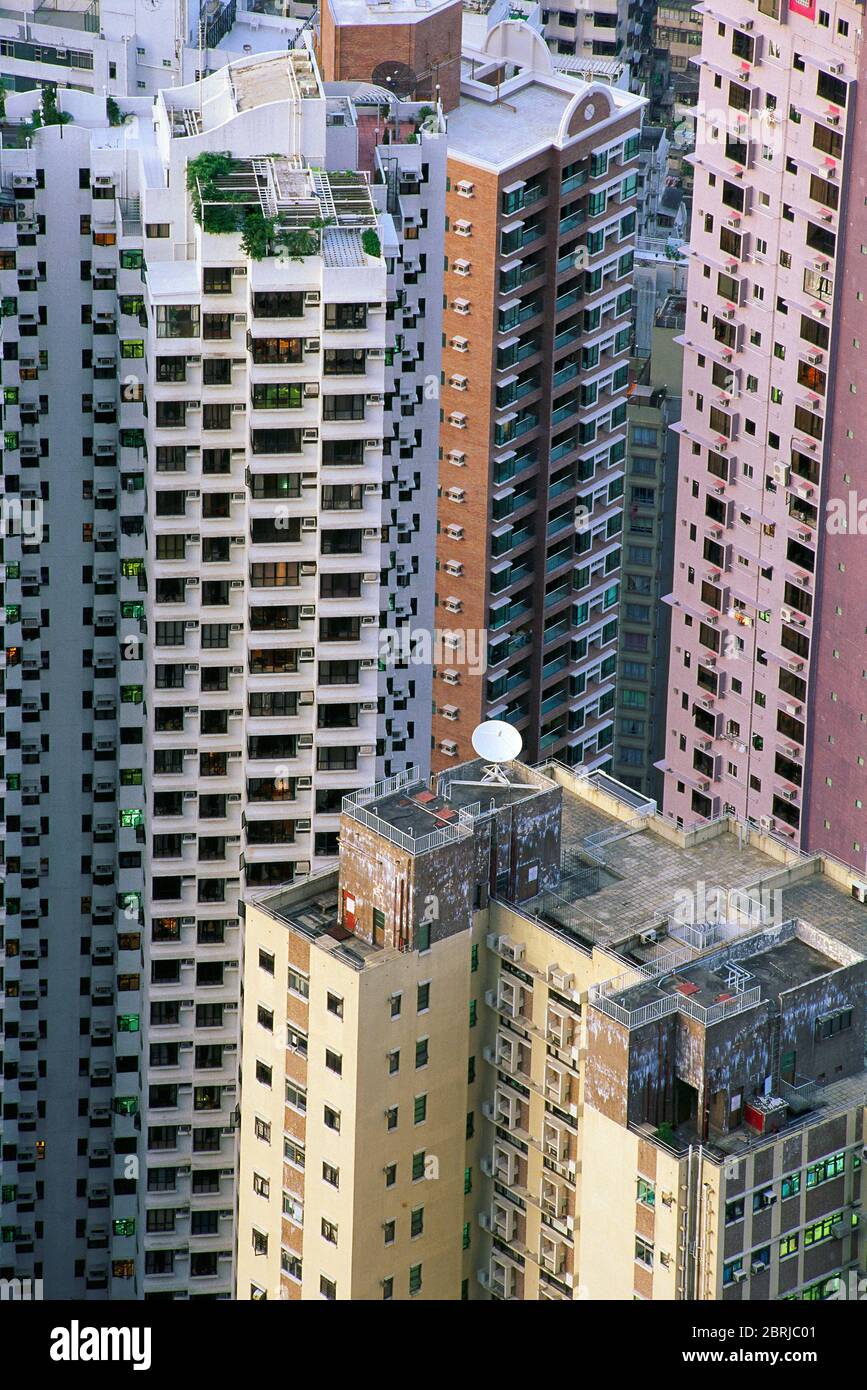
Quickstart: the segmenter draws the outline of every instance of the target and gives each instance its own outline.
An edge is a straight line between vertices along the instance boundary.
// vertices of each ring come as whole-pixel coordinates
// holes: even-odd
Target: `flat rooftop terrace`
[[[248,899],[246,905],[248,911],[252,908],[285,925],[306,938],[319,949],[326,951],[353,968],[359,970],[395,954],[394,949],[371,944],[350,932],[339,920],[339,871],[335,868],[324,871],[296,884]]]
[[[751,993],[756,1004],[802,986],[842,968],[845,964],[799,935],[799,924],[794,923],[778,938],[765,932],[677,966],[661,976],[606,994],[612,1003],[631,1014],[661,1000],[686,1000],[704,1010],[712,1010],[714,1006],[731,1003]]]
[[[413,769],[344,797],[342,811],[412,853],[420,853],[471,833],[475,821],[490,815],[499,809],[528,799],[555,785],[549,780],[520,763],[502,764],[509,783],[484,779],[488,765],[478,758],[439,775],[433,787]]]
[[[703,905],[715,906],[719,895],[764,896],[776,920],[800,919],[852,950],[867,953],[867,906],[852,898],[845,884],[822,872],[821,857],[810,858],[744,824],[726,818],[695,833],[679,832],[656,813],[654,805],[605,774],[594,773],[585,778],[555,764],[538,770],[561,785],[561,886],[557,892],[541,894],[518,905],[520,909],[580,938],[587,945],[616,950],[630,942],[630,955],[648,961],[682,943],[665,940],[636,948],[639,935],[655,930],[664,937],[673,916],[683,920],[684,904],[695,904],[697,922],[704,919]]]
[[[458,158],[464,157],[498,167],[506,167],[519,161],[537,147],[556,140],[564,113],[580,88],[577,83],[571,91],[564,85],[561,90],[528,77],[525,85],[505,95],[500,103],[488,102],[462,92],[459,106],[447,116],[449,153]],[[462,61],[463,76],[472,77],[472,60],[465,55]]]

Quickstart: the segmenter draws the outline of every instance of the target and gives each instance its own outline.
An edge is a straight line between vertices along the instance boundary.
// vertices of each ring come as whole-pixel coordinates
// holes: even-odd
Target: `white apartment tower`
[[[307,45],[293,51],[245,57],[200,82],[132,103],[132,118],[111,128],[102,97],[64,91],[59,103],[73,119],[46,127],[5,155],[0,246],[6,491],[21,502],[20,533],[5,537],[7,886],[4,939],[3,1254],[1,1273],[44,1276],[47,1297],[228,1297],[231,1292],[242,931],[237,900],[248,889],[292,882],[334,861],[342,796],[429,756],[430,668],[412,660],[412,644],[431,628],[438,404],[424,377],[439,370],[442,240],[432,209],[443,204],[446,158],[439,111],[342,86],[325,91]],[[29,93],[7,99],[7,117],[29,116]],[[37,501],[43,507],[41,540],[25,533]],[[394,629],[394,662],[382,630]]]

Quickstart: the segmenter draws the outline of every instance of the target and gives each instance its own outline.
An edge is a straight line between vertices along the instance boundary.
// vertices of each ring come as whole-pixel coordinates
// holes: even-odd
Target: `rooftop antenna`
[[[472,744],[475,751],[486,763],[481,781],[508,786],[510,782],[501,764],[513,761],[520,755],[522,748],[522,738],[520,733],[513,725],[501,720],[488,720],[476,727],[472,735]]]

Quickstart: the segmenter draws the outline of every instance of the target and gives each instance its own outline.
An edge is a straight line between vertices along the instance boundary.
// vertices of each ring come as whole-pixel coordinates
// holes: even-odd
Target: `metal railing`
[[[761,988],[756,986],[731,998],[706,1007],[677,992],[663,997],[632,1010],[627,1009],[607,997],[598,985],[590,988],[590,1004],[598,1008],[608,1016],[631,1030],[676,1012],[692,1017],[707,1027],[724,1019],[758,1005],[761,1000]]]
[[[490,813],[486,809],[483,813],[480,800],[458,809],[455,822],[420,835],[399,829],[374,812],[366,810],[365,806],[420,781],[418,765],[345,796],[342,802],[342,811],[358,822],[412,855],[417,855],[456,841],[472,833],[475,822]]]

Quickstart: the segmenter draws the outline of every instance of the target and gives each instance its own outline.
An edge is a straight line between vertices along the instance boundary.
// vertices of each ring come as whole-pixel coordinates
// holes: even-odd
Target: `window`
[[[423,1234],[424,1224],[424,1207],[419,1207],[411,1211],[410,1226],[410,1234],[413,1238]]]
[[[156,327],[157,337],[166,338],[197,338],[199,334],[199,305],[156,305]]]
[[[261,1005],[257,1006],[257,1020],[260,1026],[264,1027],[269,1032],[273,1032],[273,1011]]]
[[[266,1198],[270,1196],[270,1182],[266,1177],[254,1172],[253,1177],[253,1189],[256,1194]]]
[[[272,1067],[261,1061],[257,1060],[255,1069],[256,1079],[262,1084],[270,1087],[272,1083]]]
[[[634,1257],[636,1261],[651,1269],[653,1268],[654,1247],[640,1236],[636,1236]]]
[[[423,1179],[425,1175],[425,1151],[418,1151],[413,1154],[412,1163],[412,1179],[414,1182]]]
[[[806,1227],[804,1231],[804,1245],[806,1247],[823,1242],[833,1236],[835,1226],[843,1222],[843,1213],[839,1212]]]
[[[321,1234],[323,1239],[336,1246],[338,1243],[338,1229],[336,1224],[323,1218],[321,1220]]]
[[[397,1174],[397,1165],[393,1163],[386,1166],[384,1171],[385,1179],[385,1185],[388,1189],[396,1184]]]
[[[417,1070],[427,1065],[429,1061],[429,1041],[426,1037],[417,1041],[415,1049],[415,1064]]]
[[[423,1094],[414,1098],[414,1124],[419,1124],[425,1121],[427,1117],[427,1095]]]
[[[425,982],[417,986],[417,1012],[421,1013],[427,1010],[430,1006],[430,982]]]
[[[298,1168],[304,1169],[306,1156],[303,1144],[284,1137],[284,1159],[289,1163]]]
[[[785,1236],[780,1240],[779,1255],[780,1259],[796,1254],[799,1248],[799,1236],[798,1232],[794,1232]]]
[[[322,1167],[322,1176],[324,1181],[330,1185],[339,1188],[339,1169],[327,1162],[323,1162]]]
[[[324,1107],[323,1120],[326,1127],[336,1132],[340,1132],[340,1112],[335,1110],[326,1104]]]
[[[400,993],[391,994],[389,1002],[390,1016],[392,1019],[400,1017],[401,1012],[401,1001],[402,997]]]
[[[337,1287],[336,1282],[323,1275],[320,1278],[320,1293],[323,1298],[332,1301],[337,1299]]]
[[[418,1264],[410,1267],[409,1276],[409,1292],[411,1296],[421,1291],[422,1285],[422,1265]]]
[[[799,1173],[794,1173],[783,1177],[781,1185],[781,1198],[784,1200],[800,1193],[801,1187],[801,1177]]]
[[[394,1050],[388,1053],[388,1070],[389,1074],[395,1074],[399,1071],[400,1059],[400,1054],[399,1050]]]
[[[327,1010],[339,1018],[343,1018],[343,998],[329,992],[327,994]]]
[[[288,971],[288,989],[304,998],[309,998],[309,979],[290,967]]]
[[[306,1113],[307,1105],[307,1099],[306,1090],[295,1082],[287,1081],[285,1085],[285,1099],[288,1106],[302,1113]]]
[[[651,1207],[655,1206],[655,1184],[641,1177],[637,1178],[637,1189],[636,1200],[642,1204]]]
[[[334,1072],[338,1076],[342,1076],[342,1055],[337,1053],[330,1049],[326,1048],[325,1053],[325,1064],[328,1069]]]
[[[264,970],[270,975],[274,976],[274,954],[260,948],[258,958],[259,967]]]
[[[808,1167],[806,1171],[806,1185],[808,1189],[818,1186],[842,1174],[845,1170],[845,1152],[841,1151],[820,1161]]]
[[[816,1041],[823,1041],[851,1028],[853,1013],[852,1009],[844,1009],[829,1015],[822,1016],[817,1019],[815,1025],[815,1035]]]

